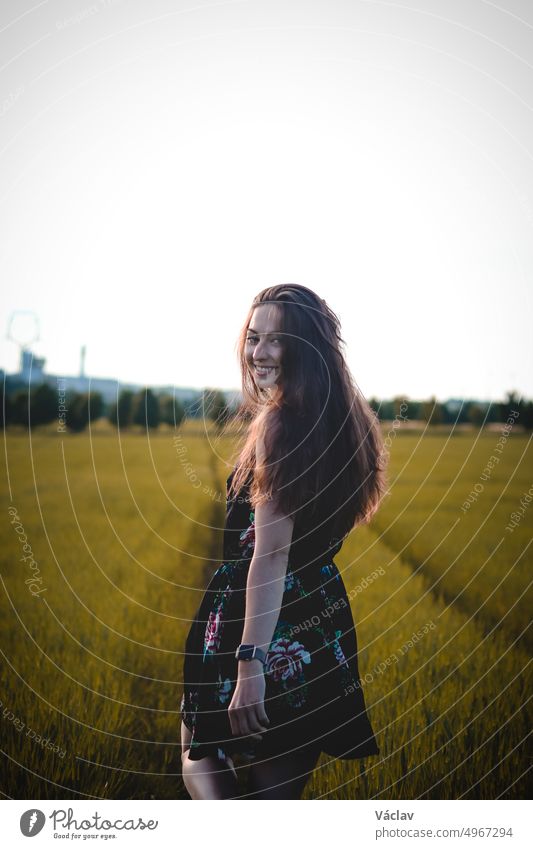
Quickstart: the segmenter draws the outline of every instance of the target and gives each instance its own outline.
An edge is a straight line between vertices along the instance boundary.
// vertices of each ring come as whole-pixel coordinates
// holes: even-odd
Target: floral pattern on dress
[[[219,613],[219,617],[223,619],[225,615],[225,611],[229,602],[230,597],[233,591],[229,582],[226,587],[222,588],[214,595],[213,604],[213,609]],[[233,564],[224,564],[224,567],[229,569],[232,568]],[[218,577],[220,570],[219,570],[214,574]],[[229,578],[230,582],[231,578]]]
[[[199,694],[197,689],[185,689],[182,695],[180,706],[180,712],[185,725],[186,725],[192,733],[196,726],[196,717],[199,706]]]
[[[215,692],[215,696],[218,701],[223,704],[229,700],[232,688],[231,680],[228,678],[222,679],[219,672],[218,679],[219,684],[218,688]]]
[[[288,567],[285,578],[285,592],[289,592],[294,588],[296,581],[295,577],[290,567]]]
[[[289,639],[281,638],[271,642],[265,661],[265,673],[271,675],[275,681],[298,677],[303,670],[302,663],[309,664],[311,660],[309,653],[302,644],[295,640],[291,642]]]
[[[338,668],[340,677],[340,682],[343,688],[353,687],[357,687],[357,681],[353,674],[349,663],[341,646],[340,640],[342,636],[342,632],[339,628],[333,632],[327,629],[323,631],[324,646],[329,647],[333,649],[334,656],[338,664]]]
[[[341,636],[341,631],[336,629],[335,634],[335,638],[332,642],[333,647],[336,660],[341,665],[347,665],[347,661],[339,641],[339,637]]]
[[[290,624],[282,620],[278,620],[265,660],[265,674],[269,683],[269,691],[276,694],[280,699],[292,708],[300,708],[306,703],[308,696],[308,687],[303,666],[311,665],[311,655],[305,645],[291,635]]]
[[[245,558],[252,556],[255,545],[255,511],[251,510],[249,513],[249,517],[250,525],[240,533],[240,545],[242,549],[241,556]]]
[[[222,604],[219,604],[216,612],[211,610],[209,613],[208,621],[206,626],[204,642],[204,654],[209,653],[215,654],[219,650],[223,624],[222,609]]]

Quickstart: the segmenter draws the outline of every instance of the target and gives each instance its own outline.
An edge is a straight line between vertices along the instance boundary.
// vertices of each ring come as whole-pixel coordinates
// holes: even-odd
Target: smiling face
[[[279,314],[275,306],[267,303],[256,307],[253,312],[247,330],[245,352],[248,366],[258,387],[267,390],[272,390],[278,382],[281,371],[282,347],[282,336],[277,334],[279,323]]]

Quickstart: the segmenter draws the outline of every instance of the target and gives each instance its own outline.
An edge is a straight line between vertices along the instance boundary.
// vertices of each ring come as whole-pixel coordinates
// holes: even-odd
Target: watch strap
[[[266,657],[266,653],[258,647],[252,644],[240,644],[237,648],[235,654],[236,660],[248,660],[259,659],[265,666]]]

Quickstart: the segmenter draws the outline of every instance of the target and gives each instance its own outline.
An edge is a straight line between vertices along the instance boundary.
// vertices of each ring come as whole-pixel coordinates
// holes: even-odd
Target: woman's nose
[[[260,361],[263,356],[264,359],[263,351],[265,347],[265,343],[261,340],[256,346],[254,350],[254,359],[258,361]]]

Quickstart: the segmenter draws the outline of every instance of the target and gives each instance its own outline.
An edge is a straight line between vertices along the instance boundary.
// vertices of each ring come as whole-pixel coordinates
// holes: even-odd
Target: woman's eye
[[[258,341],[258,337],[248,337],[246,341],[248,342],[252,342],[254,343]],[[271,337],[270,341],[280,342],[280,338],[278,337]]]

